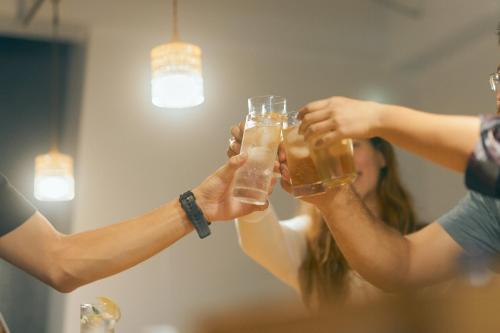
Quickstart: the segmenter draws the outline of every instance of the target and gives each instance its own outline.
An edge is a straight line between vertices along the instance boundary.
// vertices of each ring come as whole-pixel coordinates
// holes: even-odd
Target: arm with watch
[[[141,216],[91,231],[67,235],[59,233],[42,214],[33,210],[33,214],[25,221],[11,231],[0,237],[0,257],[62,292],[69,292],[83,285],[125,270],[145,260],[171,245],[195,229],[201,239],[210,234],[209,221],[220,221],[229,220],[259,210],[263,210],[268,206],[257,206],[241,203],[231,196],[232,189],[231,184],[237,169],[245,163],[247,156],[242,154],[234,157],[197,187],[183,194],[177,199],[171,201]],[[2,219],[0,208],[0,224]]]

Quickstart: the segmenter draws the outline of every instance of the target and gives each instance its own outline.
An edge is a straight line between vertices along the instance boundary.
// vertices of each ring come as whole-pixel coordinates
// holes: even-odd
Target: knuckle
[[[236,168],[237,164],[238,166],[238,161],[237,156],[233,156],[230,160],[229,166],[231,169]]]

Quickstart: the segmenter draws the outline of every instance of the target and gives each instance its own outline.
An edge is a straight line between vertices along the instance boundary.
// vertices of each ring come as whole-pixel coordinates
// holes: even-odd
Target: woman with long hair
[[[301,201],[298,215],[289,220],[280,221],[272,208],[240,218],[236,222],[241,247],[245,253],[281,280],[299,292],[306,305],[313,308],[318,308],[335,302],[352,303],[363,303],[379,297],[384,293],[364,280],[361,276],[351,269],[332,236],[318,210],[312,205]],[[416,218],[409,195],[400,181],[397,163],[392,145],[380,138],[374,138],[367,140],[354,140],[354,161],[358,175],[353,185],[356,191],[372,214],[402,234],[406,234],[414,231]],[[231,129],[232,137],[228,153],[229,157],[239,153],[243,130],[241,126],[235,126]]]

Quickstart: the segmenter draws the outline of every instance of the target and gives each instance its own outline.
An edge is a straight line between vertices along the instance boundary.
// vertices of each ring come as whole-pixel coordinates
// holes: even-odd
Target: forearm
[[[291,233],[292,231],[284,229],[271,206],[266,211],[254,213],[236,220],[236,227],[239,239],[239,243],[242,249],[246,254],[281,280],[295,289],[299,290],[297,277],[298,269],[302,259],[299,253],[302,249],[295,248],[291,249],[287,243],[285,232]]]
[[[54,249],[52,255],[58,267],[56,280],[60,279],[67,282],[65,288],[70,290],[85,284],[117,273],[127,269],[147,259],[181,238],[193,229],[178,202],[172,201],[142,216],[96,230],[61,237]]]
[[[416,111],[411,109],[392,105],[386,105],[381,108],[379,114],[379,125],[376,134],[405,149],[441,165],[459,172],[464,172],[468,158],[479,138],[479,130],[480,122],[479,117],[435,114]]]
[[[380,288],[386,290],[395,290],[405,288],[409,283],[410,279],[408,275],[410,262],[410,254],[408,241],[399,233],[374,217],[368,210],[350,186],[343,186],[333,191],[327,204],[319,208],[332,234],[351,267],[364,277],[368,281]]]
[[[64,292],[70,291],[81,285],[118,273],[143,261],[175,242],[194,228],[176,199],[142,216],[96,230],[72,235],[61,235],[43,215],[37,212],[15,229],[0,237],[0,258],[4,259],[57,289]],[[232,219],[258,210],[260,206],[242,204],[231,196],[231,186],[236,172],[245,162],[248,156],[241,154],[232,158],[224,165],[207,178],[197,187],[192,190],[198,206],[208,221],[220,221]]]
[[[282,241],[282,233],[278,218],[271,205],[265,211],[253,213],[235,220],[235,224],[238,236],[239,244],[246,254],[255,259],[261,257],[267,253],[273,248],[276,241]]]

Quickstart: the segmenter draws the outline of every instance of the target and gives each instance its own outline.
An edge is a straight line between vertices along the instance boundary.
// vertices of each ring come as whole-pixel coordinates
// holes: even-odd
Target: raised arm
[[[433,284],[447,279],[457,272],[457,260],[463,250],[438,223],[433,223],[423,229],[408,236],[404,236],[375,218],[367,209],[358,196],[350,186],[346,185],[329,192],[323,198],[317,199],[315,203],[322,213],[332,234],[351,267],[359,273],[368,281],[380,288],[388,291],[392,291]]]
[[[375,136],[379,136],[405,149],[441,165],[459,172],[464,172],[468,158],[479,138],[479,130],[480,122],[478,117],[426,113],[395,105],[388,105],[365,101],[361,101],[342,97],[332,97],[327,99],[309,103],[300,110],[300,116],[303,121],[300,129],[306,138],[315,140],[318,144],[328,144],[343,138],[367,138]]]
[[[306,239],[305,232],[309,221],[305,215],[298,216],[290,220],[280,222],[271,206],[266,211],[253,213],[236,220],[236,226],[240,245],[243,251],[250,257],[282,281],[293,288],[298,292],[300,292],[298,277],[299,268],[304,258],[306,251]]]
[[[48,220],[39,211],[19,227],[0,239],[0,253],[1,257],[61,292],[70,292],[78,287],[102,278],[118,273],[143,261],[170,245],[191,231],[192,227],[178,204],[173,201],[143,216],[95,230],[69,235],[62,234],[55,230]]]
[[[8,261],[62,292],[68,292],[80,286],[125,270],[147,259],[189,233],[193,228],[177,200],[173,200],[142,216],[95,230],[69,235],[64,235],[56,231],[46,218],[37,212],[21,225],[0,238],[0,257]],[[199,206],[208,220],[214,221],[227,220],[266,208],[239,203],[231,195],[231,184],[236,170],[245,162],[246,156],[238,155],[229,160],[227,164],[208,178],[199,186],[193,190]]]
[[[279,279],[300,293],[300,288],[298,278],[299,268],[302,262],[306,252],[306,240],[305,231],[309,222],[306,216],[298,216],[293,219],[280,222],[273,208],[269,207],[270,208],[262,212],[258,212],[242,217],[236,221],[236,227],[238,234],[240,246],[245,253]],[[228,158],[239,154],[244,130],[244,123],[240,122],[239,124],[232,127],[230,142],[227,152]],[[279,162],[276,162],[274,171],[279,172]]]

